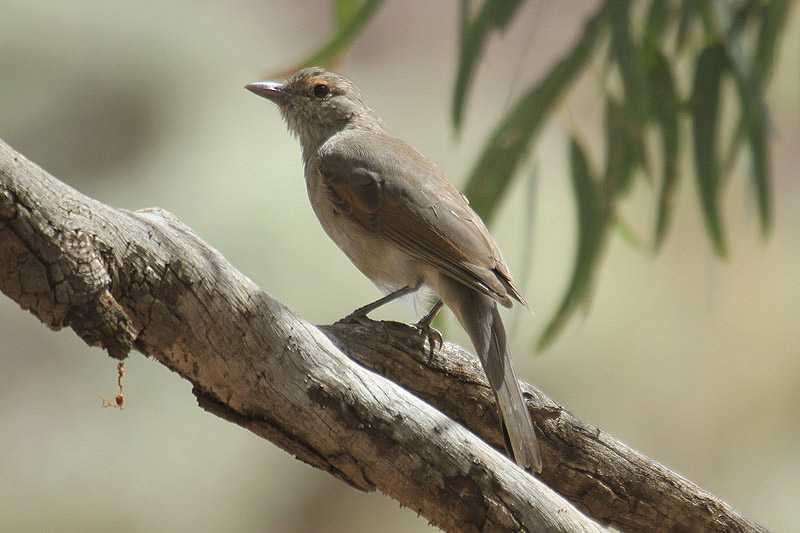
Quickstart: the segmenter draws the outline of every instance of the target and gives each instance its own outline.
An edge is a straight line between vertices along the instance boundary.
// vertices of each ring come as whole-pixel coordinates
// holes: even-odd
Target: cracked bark
[[[361,490],[384,492],[447,531],[598,531],[599,527],[576,510],[573,505],[597,521],[627,531],[766,531],[708,492],[577,418],[529,385],[522,386],[540,436],[544,462],[542,481],[524,473],[497,451],[503,447],[491,393],[476,358],[450,343],[431,354],[417,330],[403,324],[365,321],[321,327],[312,326],[266,294],[171,214],[157,208],[133,212],[105,206],[60,182],[0,141],[0,290],[53,329],[69,326],[89,344],[104,347],[112,357],[123,358],[133,349],[155,358],[193,383],[200,406],[271,441],[303,461]]]

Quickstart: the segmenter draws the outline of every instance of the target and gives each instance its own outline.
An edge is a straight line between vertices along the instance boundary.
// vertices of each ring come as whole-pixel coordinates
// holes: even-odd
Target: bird
[[[507,452],[520,467],[531,473],[541,473],[542,463],[533,424],[512,365],[507,336],[497,305],[511,307],[515,301],[530,309],[514,281],[497,245],[478,214],[441,169],[410,144],[390,135],[380,117],[365,103],[358,87],[350,79],[318,67],[303,68],[282,82],[265,81],[247,84],[244,88],[276,104],[291,133],[297,137],[301,146],[306,186],[311,206],[325,232],[363,274],[387,295],[348,316],[361,317],[389,301],[425,288],[440,298],[418,324],[430,331],[430,323],[443,304],[448,306],[469,336],[496,398]]]

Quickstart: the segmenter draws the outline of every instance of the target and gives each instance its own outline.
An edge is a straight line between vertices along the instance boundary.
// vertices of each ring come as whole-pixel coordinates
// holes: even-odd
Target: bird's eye
[[[314,86],[313,90],[314,94],[318,98],[324,98],[330,94],[330,89],[328,85],[324,83],[319,83]]]

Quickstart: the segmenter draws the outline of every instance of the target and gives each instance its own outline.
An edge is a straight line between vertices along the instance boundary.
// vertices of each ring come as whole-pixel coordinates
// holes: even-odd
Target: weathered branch
[[[170,214],[158,209],[134,212],[115,209],[84,196],[56,180],[0,141],[0,289],[51,328],[70,326],[89,344],[103,346],[114,357],[123,358],[131,348],[154,357],[192,382],[201,406],[270,440],[302,460],[362,490],[381,490],[448,531],[598,531],[597,527],[537,479],[527,475],[464,427],[498,447],[500,443],[492,398],[476,359],[449,343],[429,357],[419,333],[404,324],[364,322],[318,328],[302,320],[266,294]],[[545,459],[542,480],[596,520],[630,531],[766,531],[695,485],[576,418],[526,384]],[[348,355],[376,373],[354,363]]]
[[[727,504],[683,477],[598,429],[580,420],[529,384],[522,382],[522,388],[538,432],[544,466],[541,478],[546,483],[594,519],[623,531],[662,532],[716,531],[766,532],[765,528],[747,519]],[[321,327],[350,357],[401,385],[454,419],[462,422],[483,439],[501,450],[503,446],[491,390],[484,379],[479,362],[474,356],[455,345],[447,344],[431,359],[425,350],[427,346],[413,327],[395,322],[374,322],[369,324],[338,324]]]

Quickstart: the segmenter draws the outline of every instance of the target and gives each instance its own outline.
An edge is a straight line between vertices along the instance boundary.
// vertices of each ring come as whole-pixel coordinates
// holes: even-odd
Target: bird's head
[[[283,82],[258,82],[245,85],[248,90],[273,102],[278,106],[290,130],[299,137],[304,150],[316,148],[329,137],[337,132],[349,127],[366,129],[383,128],[382,122],[363,101],[359,90],[355,84],[346,78],[318,67],[301,69]]]

